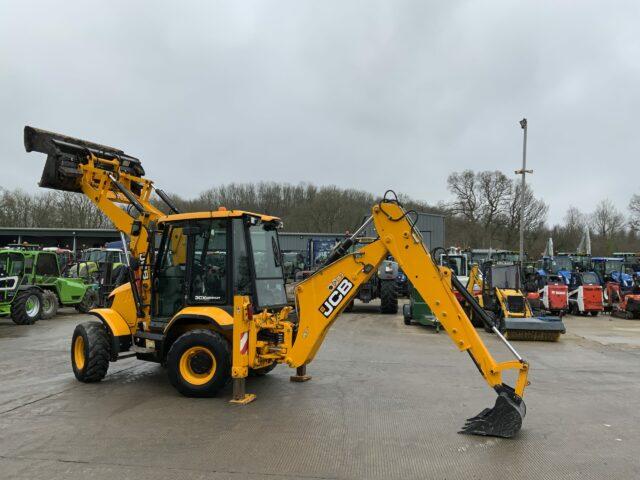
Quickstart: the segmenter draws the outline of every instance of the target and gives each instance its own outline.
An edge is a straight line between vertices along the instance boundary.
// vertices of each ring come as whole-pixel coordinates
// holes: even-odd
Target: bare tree
[[[477,222],[480,216],[481,201],[476,183],[476,179],[477,175],[471,170],[466,170],[462,172],[455,172],[449,175],[447,179],[448,190],[455,196],[453,202],[449,204],[449,208],[452,214],[460,216],[471,222]]]
[[[634,194],[631,198],[628,208],[631,213],[629,224],[632,230],[636,231],[640,231],[640,195]]]
[[[591,215],[591,225],[597,235],[603,238],[610,239],[624,228],[625,220],[623,214],[619,212],[609,199],[604,199],[598,203],[595,210]]]

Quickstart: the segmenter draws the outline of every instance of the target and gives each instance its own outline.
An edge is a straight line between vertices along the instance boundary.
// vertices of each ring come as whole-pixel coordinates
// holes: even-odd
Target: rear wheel
[[[16,324],[23,325],[31,325],[41,318],[42,314],[43,297],[41,291],[35,288],[30,288],[26,290],[18,293],[16,297],[11,304],[11,318]]]
[[[58,306],[58,298],[54,291],[49,290],[45,290],[42,295],[43,299],[42,319],[48,319],[52,318],[57,314]]]
[[[381,280],[380,288],[381,308],[381,313],[389,314],[393,314],[397,313],[398,309],[398,299],[397,288],[395,280]]]
[[[344,310],[344,312],[352,312],[354,307],[354,300],[351,300],[346,306]]]
[[[109,334],[105,326],[100,321],[90,321],[79,325],[75,328],[72,339],[71,352],[71,361],[75,377],[80,381],[84,383],[100,382],[105,376],[108,370],[110,355],[110,343]]]
[[[92,309],[96,307],[98,302],[98,296],[96,291],[92,289],[87,289],[84,296],[80,303],[75,306],[76,310],[82,313],[88,313]]]
[[[501,333],[504,329],[503,324],[504,326],[504,321],[501,314],[496,315],[493,311],[486,311],[487,315],[491,321],[490,325],[486,325],[483,321],[484,330],[489,333],[493,333],[493,329],[490,327],[495,326]]]
[[[594,317],[598,315],[599,312],[597,311],[593,311],[589,312],[591,316],[595,316]]]
[[[179,392],[186,396],[199,397],[206,397],[215,396],[220,389],[226,384],[230,377],[231,361],[228,343],[220,334],[209,330],[199,329],[187,332],[180,336],[172,345],[167,356],[167,362],[168,376],[171,383]]]
[[[249,376],[256,377],[264,376],[270,372],[277,366],[277,365],[276,361],[270,365],[269,366],[256,369],[249,369]]]

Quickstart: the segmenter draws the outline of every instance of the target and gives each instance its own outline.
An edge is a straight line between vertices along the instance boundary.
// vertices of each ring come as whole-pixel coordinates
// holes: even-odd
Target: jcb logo
[[[341,282],[337,286],[329,295],[322,305],[320,306],[319,310],[327,319],[331,315],[336,308],[342,303],[346,296],[349,291],[353,288],[353,284],[346,278],[343,278]]]

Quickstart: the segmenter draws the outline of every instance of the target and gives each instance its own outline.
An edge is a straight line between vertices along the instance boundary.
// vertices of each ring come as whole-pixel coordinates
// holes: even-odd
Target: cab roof
[[[193,220],[215,218],[238,218],[246,215],[259,218],[264,222],[281,222],[280,218],[273,216],[265,215],[257,213],[240,210],[227,210],[221,207],[220,209],[213,211],[193,212],[167,215],[163,216],[158,219],[158,223],[162,223],[186,220]]]

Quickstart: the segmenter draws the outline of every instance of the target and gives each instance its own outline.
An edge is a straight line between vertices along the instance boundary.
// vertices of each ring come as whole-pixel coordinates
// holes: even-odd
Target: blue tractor
[[[598,275],[601,286],[606,287],[607,282],[613,282],[619,284],[622,291],[627,291],[633,289],[633,276],[625,271],[624,259],[616,257],[592,257],[591,262],[592,270]]]

